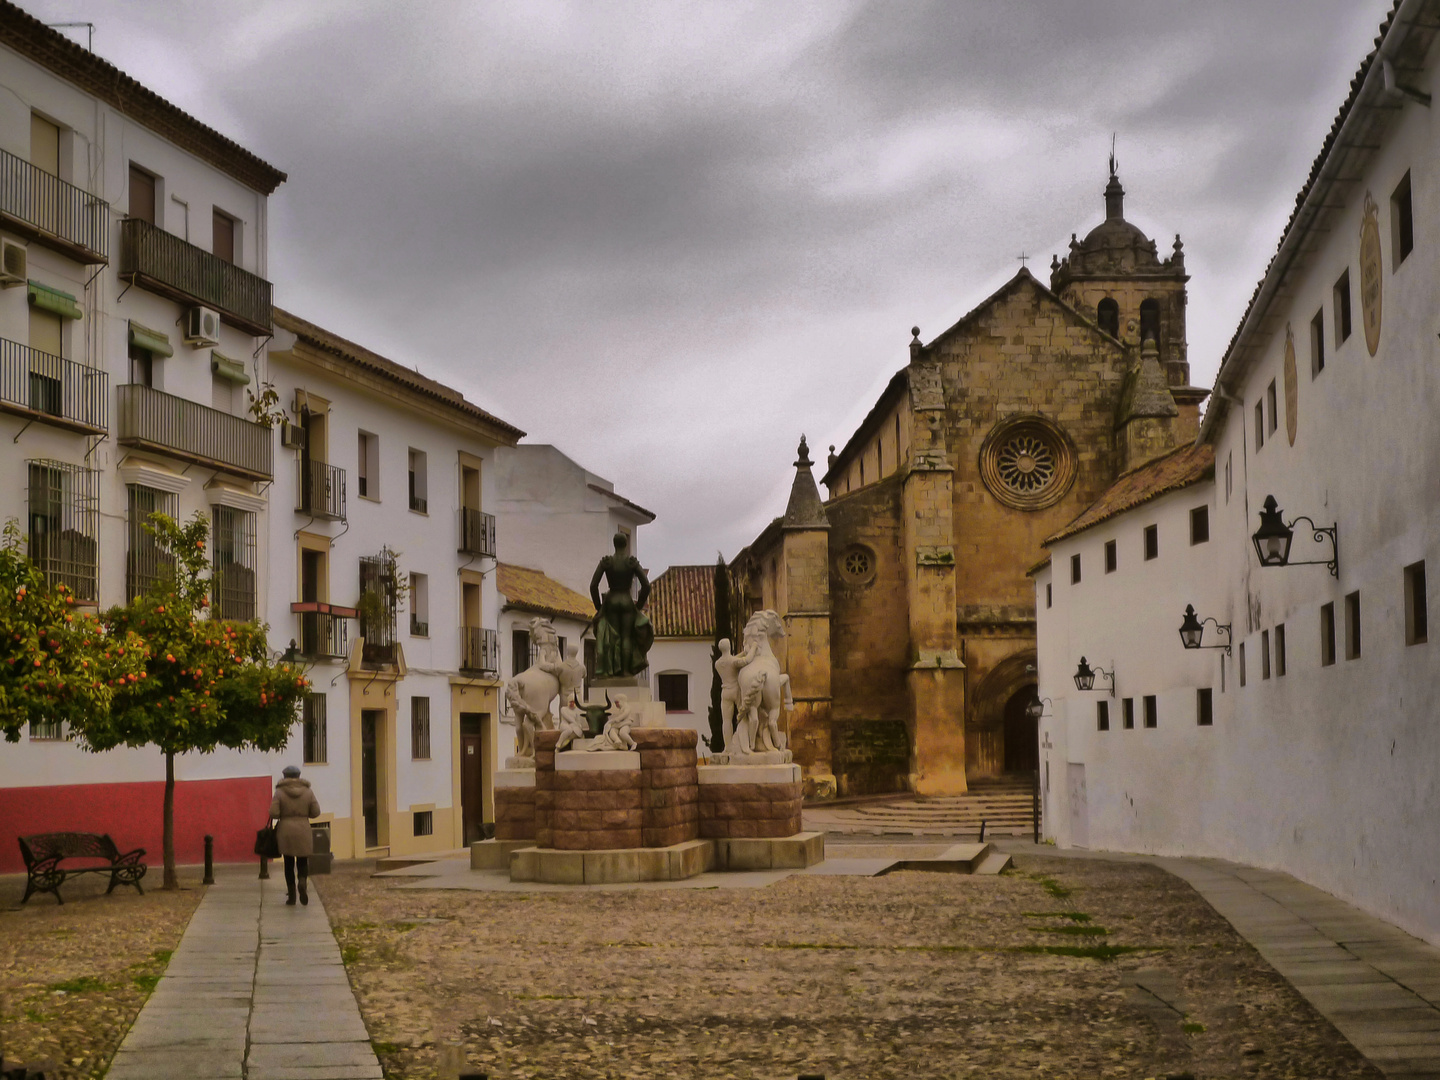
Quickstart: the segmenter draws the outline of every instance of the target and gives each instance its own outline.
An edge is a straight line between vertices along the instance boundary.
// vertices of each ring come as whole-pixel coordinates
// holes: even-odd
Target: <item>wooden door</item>
[[[462,713],[460,719],[461,795],[464,846],[483,839],[484,809],[484,781],[486,770],[484,735],[488,714],[476,713]]]
[[[362,747],[361,764],[362,808],[365,831],[365,844],[367,848],[378,847],[379,840],[378,759],[377,755],[378,729],[383,722],[383,713],[378,710],[363,710],[361,718],[361,743]]]

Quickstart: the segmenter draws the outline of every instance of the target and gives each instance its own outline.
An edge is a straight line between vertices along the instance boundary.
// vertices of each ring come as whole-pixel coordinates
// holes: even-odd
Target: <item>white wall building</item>
[[[1116,511],[1054,537],[1050,564],[1036,573],[1041,693],[1053,703],[1042,725],[1042,758],[1050,771],[1045,830],[1061,844],[1223,857],[1286,871],[1430,940],[1440,942],[1440,894],[1433,885],[1434,853],[1440,840],[1440,728],[1434,720],[1440,673],[1428,635],[1428,582],[1440,557],[1440,444],[1433,433],[1440,395],[1435,297],[1440,277],[1440,162],[1434,109],[1436,0],[1400,0],[1366,60],[1304,187],[1274,258],[1222,363],[1197,452],[1213,453],[1213,479],[1198,475],[1168,494],[1148,485],[1129,506],[1107,494]],[[1073,678],[1080,656],[1117,672],[1117,700],[1136,699],[1136,729],[1124,730],[1113,700],[1109,732],[1096,731],[1100,692],[1077,692]],[[1252,539],[1269,495],[1294,529],[1288,567],[1262,567]],[[1182,650],[1178,634],[1186,604],[1233,629],[1234,652]],[[1209,507],[1209,541],[1187,544],[1188,514]],[[1152,524],[1159,533],[1159,557],[1148,562],[1134,553]],[[1117,539],[1123,558],[1113,575],[1103,573],[1103,543]],[[1303,521],[1338,532],[1338,566],[1330,573],[1334,544]],[[1156,698],[1156,727],[1143,728],[1143,698]],[[1082,562],[1081,582],[1070,584],[1070,561]],[[1198,700],[1211,690],[1210,725]],[[1204,645],[1224,641],[1208,624]]]
[[[714,565],[678,565],[670,567],[654,579],[647,611],[657,636],[648,656],[652,697],[666,705],[666,726],[693,729],[703,737],[699,748],[704,754],[711,736],[709,717],[713,672],[712,657],[714,630]],[[713,749],[717,753],[724,748],[716,745]]]

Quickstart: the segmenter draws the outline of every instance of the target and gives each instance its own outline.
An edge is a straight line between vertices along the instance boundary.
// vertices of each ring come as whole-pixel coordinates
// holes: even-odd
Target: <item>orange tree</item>
[[[108,636],[100,620],[77,607],[73,596],[64,584],[49,584],[43,572],[26,559],[18,526],[11,519],[0,534],[0,731],[8,742],[17,742],[26,723],[64,724],[72,731],[83,730],[93,718],[107,713],[117,688],[144,680],[147,651],[142,640],[132,635]]]
[[[148,526],[168,560],[156,585],[126,606],[109,609],[102,618],[111,635],[137,634],[148,646],[144,677],[117,687],[109,712],[95,717],[82,733],[88,747],[97,751],[119,746],[157,746],[164,755],[166,767],[163,819],[164,888],[176,888],[174,841],[174,759],[177,754],[213,751],[218,748],[276,750],[285,747],[308,681],[294,664],[271,662],[264,624],[208,619],[209,563],[206,554],[209,522],[199,513],[183,527],[165,515],[153,514]]]

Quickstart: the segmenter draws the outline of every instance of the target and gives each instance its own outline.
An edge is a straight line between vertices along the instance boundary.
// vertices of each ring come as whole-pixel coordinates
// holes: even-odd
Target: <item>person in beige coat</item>
[[[309,821],[322,813],[309,782],[300,778],[301,769],[292,765],[284,768],[282,780],[277,783],[268,815],[275,821],[276,838],[283,862],[288,894],[287,906],[296,903],[298,870],[298,895],[301,904],[308,905],[307,879],[308,875],[308,858],[313,852],[313,839]]]

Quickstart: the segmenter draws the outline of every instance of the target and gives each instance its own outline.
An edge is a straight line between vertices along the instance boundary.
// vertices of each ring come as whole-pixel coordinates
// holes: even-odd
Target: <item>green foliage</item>
[[[103,750],[118,746],[156,746],[168,755],[191,751],[210,752],[219,747],[273,750],[285,747],[308,682],[296,667],[270,661],[265,627],[261,624],[207,619],[209,588],[206,548],[208,521],[199,513],[183,528],[165,515],[154,514],[148,527],[174,562],[148,594],[104,613],[103,620],[112,637],[136,634],[150,646],[143,676],[116,689],[108,713],[94,717],[81,732],[89,749]]]
[[[268,429],[273,428],[277,423],[286,419],[286,412],[279,406],[280,398],[272,382],[260,383],[260,393],[258,397],[254,392],[247,388],[248,409],[253,421]]]
[[[28,721],[58,721],[78,730],[92,717],[107,712],[117,687],[144,679],[145,644],[139,638],[123,633],[107,636],[105,627],[92,615],[76,607],[74,598],[63,584],[50,585],[43,573],[26,558],[18,524],[12,519],[5,524],[0,542],[0,731],[9,742],[17,741]]]
[[[718,555],[714,573],[714,642],[711,655],[712,680],[708,716],[710,732],[706,738],[707,744],[712,753],[724,751],[723,718],[721,704],[722,686],[720,676],[714,665],[720,658],[719,641],[723,638],[731,637],[732,651],[738,647],[731,634],[730,627],[731,617],[730,574],[722,555]]]

